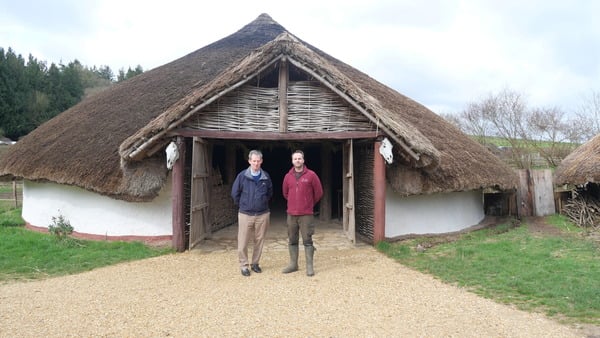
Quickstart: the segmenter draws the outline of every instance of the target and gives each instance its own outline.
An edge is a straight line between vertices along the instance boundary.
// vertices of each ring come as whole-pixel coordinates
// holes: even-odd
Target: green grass
[[[463,235],[456,241],[433,246],[428,249],[430,239],[424,238],[394,243],[378,243],[378,249],[403,264],[434,276],[448,283],[460,286],[487,298],[500,302],[514,305],[523,310],[541,312],[567,322],[575,322],[600,324],[600,249],[597,243],[579,236],[577,227],[568,223],[563,217],[550,217],[548,222],[560,228],[563,232],[561,236],[543,235],[532,235],[525,224],[520,227],[514,228],[505,224],[492,229],[486,229]],[[415,248],[419,243],[427,248],[424,252],[418,252]]]
[[[167,254],[174,251],[170,248],[159,248],[147,246],[140,242],[104,241],[89,241],[70,238],[59,240],[51,234],[31,231],[26,229],[22,226],[24,223],[20,216],[20,209],[7,209],[0,213],[0,276],[0,282],[5,282],[11,280],[26,280],[44,278],[78,273],[109,265],[127,261],[137,260]]]

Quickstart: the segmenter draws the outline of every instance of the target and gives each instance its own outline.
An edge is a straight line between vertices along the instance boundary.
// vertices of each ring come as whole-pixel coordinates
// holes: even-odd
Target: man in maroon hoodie
[[[288,246],[290,257],[290,264],[281,272],[286,273],[294,272],[298,270],[299,240],[299,232],[302,236],[306,260],[306,270],[307,276],[314,276],[313,262],[314,249],[312,238],[315,229],[313,208],[319,201],[323,194],[322,186],[319,178],[314,171],[307,168],[304,164],[304,153],[300,150],[296,150],[292,155],[292,162],[293,166],[285,176],[283,182],[283,196],[287,201]]]

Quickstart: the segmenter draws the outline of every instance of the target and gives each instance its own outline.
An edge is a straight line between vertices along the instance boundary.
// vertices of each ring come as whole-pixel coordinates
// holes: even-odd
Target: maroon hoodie
[[[282,190],[284,198],[287,200],[287,213],[294,216],[309,215],[313,215],[313,209],[316,203],[318,203],[323,194],[323,190],[320,180],[314,171],[310,170],[305,165],[302,173],[297,179],[294,168],[293,166],[290,170],[284,177]]]

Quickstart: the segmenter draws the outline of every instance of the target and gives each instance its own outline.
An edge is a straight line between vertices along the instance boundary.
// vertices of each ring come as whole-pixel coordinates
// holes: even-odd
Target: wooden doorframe
[[[179,136],[176,140],[177,150],[179,153],[179,158],[174,164],[172,170],[172,229],[173,236],[172,239],[172,246],[177,252],[181,252],[185,251],[185,209],[184,211],[185,200],[184,188],[185,182],[185,158],[186,154],[185,147],[185,141],[183,137]]]
[[[349,139],[344,143],[343,150],[343,226],[343,230],[347,237],[352,243],[356,244],[355,217],[354,175],[353,168],[354,164],[353,157],[353,140]]]
[[[208,146],[208,142],[198,137],[193,137],[191,185],[190,218],[189,249],[193,248],[200,242],[210,236],[211,231],[209,221],[210,192],[209,188],[210,168],[210,151]]]

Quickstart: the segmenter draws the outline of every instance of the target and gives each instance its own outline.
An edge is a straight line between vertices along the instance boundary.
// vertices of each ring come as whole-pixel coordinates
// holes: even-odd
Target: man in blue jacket
[[[238,254],[242,276],[250,276],[249,266],[251,270],[257,273],[263,272],[258,264],[262,253],[266,232],[270,224],[270,215],[269,202],[273,194],[273,188],[272,181],[268,173],[261,169],[263,158],[263,154],[258,150],[250,150],[248,157],[249,167],[238,174],[232,186],[232,190],[231,194],[234,204],[239,207],[238,214]],[[248,255],[248,243],[251,236],[253,236],[254,245],[251,263],[249,265]]]

